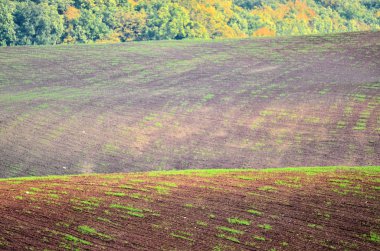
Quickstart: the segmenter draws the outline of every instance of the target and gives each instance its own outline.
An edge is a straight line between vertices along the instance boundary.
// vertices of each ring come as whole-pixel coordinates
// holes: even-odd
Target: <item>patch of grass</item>
[[[260,241],[266,241],[266,238],[265,237],[254,235],[256,236],[253,236],[254,239]]]
[[[317,224],[309,223],[307,226],[311,228],[322,229],[323,229],[323,226]]]
[[[127,211],[126,213],[130,216],[141,218],[143,218],[146,216],[143,214],[144,210],[142,209],[137,208],[130,206],[126,206],[118,204],[112,204],[111,203],[110,208],[119,209]]]
[[[55,199],[59,199],[59,195],[57,194],[49,194],[50,197]]]
[[[192,208],[195,206],[193,204],[187,203],[189,204],[185,204],[184,207],[188,208]]]
[[[80,231],[81,233],[89,235],[95,234],[98,232],[95,229],[85,225],[80,225],[82,226],[78,226],[79,233]]]
[[[134,190],[135,188],[133,186],[129,185],[120,185],[119,188],[126,189]]]
[[[380,235],[377,233],[373,231],[370,232],[369,240],[373,242],[380,243]]]
[[[282,180],[276,180],[275,183],[276,185],[285,186],[291,188],[301,188],[302,186],[301,184],[297,184]]]
[[[207,102],[208,101],[214,98],[215,95],[211,93],[208,93],[210,94],[206,94],[203,98],[203,101]]]
[[[353,96],[355,101],[364,102],[366,99],[366,95],[364,94],[354,94],[351,96]]]
[[[75,206],[73,206],[74,209],[80,211],[91,211],[95,209],[96,207],[100,207],[99,206],[100,199],[94,197],[90,197],[92,198],[84,199],[74,198],[69,201],[75,204]]]
[[[35,107],[35,109],[40,110],[49,108],[51,106],[47,103],[42,103],[44,104],[41,104]]]
[[[130,182],[135,183],[144,183],[145,181],[146,180],[138,179],[133,179],[129,180]]]
[[[196,224],[201,226],[206,227],[208,226],[208,223],[201,221],[196,221]]]
[[[330,90],[330,88],[326,88],[319,91],[319,93],[320,95],[324,95],[328,93]]]
[[[234,234],[244,234],[244,231],[239,230],[223,226],[218,226],[217,229],[223,231],[228,232]]]
[[[136,199],[140,199],[142,195],[138,193],[132,193],[134,194],[130,194],[129,197]]]
[[[255,180],[256,178],[248,176],[241,175],[236,177],[239,179],[246,180]]]
[[[329,179],[329,182],[340,183],[351,183],[351,181],[346,179]]]
[[[289,244],[286,242],[281,242],[280,245],[284,247],[287,247]]]
[[[14,184],[12,185],[21,184],[24,182],[22,181],[16,181],[8,180],[10,181],[5,181],[9,184]],[[0,183],[1,182],[5,180],[0,179]]]
[[[103,178],[109,180],[120,180],[125,178],[125,176],[120,174],[112,174],[108,175],[104,174],[100,176]]]
[[[99,217],[95,218],[99,221],[109,223],[113,223],[110,219],[101,217]]]
[[[257,216],[261,216],[263,213],[257,210],[253,209],[250,209],[246,211]]]
[[[146,192],[150,191],[149,190],[144,188],[138,187],[134,187],[131,185],[120,185],[119,188],[131,190],[136,190]]]
[[[263,116],[269,116],[274,114],[274,111],[270,110],[262,110],[261,112],[260,110],[260,115]]]
[[[169,194],[170,188],[165,186],[155,186],[154,189],[160,194]]]
[[[277,190],[277,188],[274,188],[276,187],[266,185],[266,186],[259,187],[258,190],[263,191],[273,192]]]
[[[0,101],[13,103],[16,102],[22,102],[34,100],[70,100],[83,99],[91,96],[90,92],[80,88],[70,87],[39,87],[41,88],[36,88],[32,90],[26,91],[21,91],[14,94],[13,95],[8,93],[6,94],[0,95]]]
[[[109,191],[104,193],[107,195],[109,195],[118,197],[122,197],[126,196],[126,194],[122,192],[113,192]]]
[[[70,224],[65,222],[57,222],[56,225],[57,226],[68,228],[70,227]]]
[[[355,130],[365,130],[367,126],[367,120],[365,119],[359,118],[359,119],[356,124],[353,128]]]
[[[306,122],[312,124],[317,124],[319,123],[321,119],[317,117],[307,117],[303,120]]]
[[[106,144],[105,144],[103,148],[103,152],[107,154],[112,154],[116,153],[120,151],[120,147],[117,146],[110,143]]]
[[[251,221],[243,219],[235,218],[227,218],[227,221],[232,224],[245,225],[249,226],[250,224],[251,226]]]
[[[222,238],[236,243],[240,243],[240,242],[236,237],[228,236],[224,234],[218,234],[216,235],[218,238]]]
[[[4,248],[8,246],[8,244],[1,236],[0,238],[0,248]]]
[[[40,188],[32,187],[28,189],[31,191],[36,192],[38,192],[42,190]]]
[[[191,236],[192,238],[193,234],[187,232],[181,231],[177,231],[170,234],[170,235],[176,238],[177,238],[193,242],[194,240],[190,238]]]
[[[81,239],[69,234],[67,234],[63,237],[68,241],[72,242],[76,245],[79,244],[88,245],[92,245],[92,243],[88,241]]]
[[[97,230],[93,228],[86,225],[85,225],[78,226],[77,230],[83,234],[99,237],[101,239],[107,241],[109,241],[113,239],[110,235],[105,235],[107,234],[97,232]]]
[[[144,214],[135,212],[128,211],[130,212],[127,212],[127,214],[134,217],[143,218],[145,217]]]
[[[99,205],[100,199],[93,197],[90,198],[86,200],[80,200],[80,202],[81,204],[90,206],[95,207],[99,207]]]
[[[342,129],[346,127],[346,122],[342,121],[338,121],[337,123],[337,127],[338,129]]]
[[[265,230],[271,230],[272,228],[272,226],[268,224],[260,224],[257,226]]]
[[[163,124],[160,122],[155,122],[154,125],[158,128],[163,128]]]
[[[176,183],[172,182],[158,182],[158,184],[163,185],[169,187],[178,187],[178,186]]]

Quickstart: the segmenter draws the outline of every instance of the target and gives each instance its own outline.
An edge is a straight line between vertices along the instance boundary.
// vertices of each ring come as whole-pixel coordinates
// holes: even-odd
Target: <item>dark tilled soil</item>
[[[0,48],[0,177],[101,172],[120,172],[154,170],[201,168],[220,168],[346,165],[380,165],[379,141],[380,118],[380,32],[331,35],[281,38],[208,41],[165,41],[100,45],[86,45]]]
[[[379,188],[380,172],[358,169],[323,172],[283,171],[272,172],[248,171],[222,173],[218,174],[201,173],[169,175],[148,173],[101,176],[87,176],[54,178],[33,181],[11,180],[0,182],[0,250],[73,250],[77,248],[84,250],[379,250],[380,219]],[[85,226],[95,229],[96,233],[82,233],[79,226]],[[233,223],[233,218],[241,221]]]

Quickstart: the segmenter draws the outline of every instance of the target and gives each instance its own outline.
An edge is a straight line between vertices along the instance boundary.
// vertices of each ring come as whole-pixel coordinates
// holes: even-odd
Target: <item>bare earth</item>
[[[165,41],[101,45],[49,46],[0,48],[0,177],[101,172],[116,172],[200,168],[223,168],[346,165],[380,165],[380,32],[282,38],[208,41]]]
[[[249,170],[224,172],[198,171],[179,173],[143,173],[62,177],[32,180],[0,180],[0,250],[182,250],[380,250],[380,212],[379,197],[380,167],[360,167],[355,169],[339,168],[299,168],[296,172],[279,169],[270,172]],[[83,232],[83,226],[93,229],[92,233]]]

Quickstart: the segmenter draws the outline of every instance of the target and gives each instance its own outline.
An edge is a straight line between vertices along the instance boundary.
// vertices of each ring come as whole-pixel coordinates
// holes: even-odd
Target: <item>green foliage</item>
[[[15,24],[13,20],[13,16],[15,8],[14,4],[8,0],[1,0],[0,3],[0,45],[6,46],[7,45],[12,45],[15,41],[16,39]]]
[[[80,16],[79,18],[68,21],[68,27],[65,35],[66,41],[70,42],[72,41],[86,43],[103,39],[110,31],[110,27],[108,27],[106,23],[103,22],[105,12],[98,8],[90,9],[81,9]]]
[[[235,37],[281,35],[339,32],[376,29],[380,29],[380,5],[377,1],[367,0],[353,0],[349,1],[339,0],[320,0],[298,1],[272,0],[215,0],[211,2],[196,0],[185,0],[181,1],[169,0],[145,0],[131,1],[125,0],[111,1],[63,0],[48,1],[44,0],[35,1],[27,0],[0,0],[0,45],[11,45],[106,42],[115,42],[137,40],[150,40],[200,38]]]
[[[144,2],[138,7],[140,10],[144,10],[147,14],[147,27],[146,34],[149,39],[157,40],[158,39],[182,39],[191,36],[191,23],[188,10],[181,6],[177,3],[172,3],[168,1],[153,1],[149,4]]]
[[[48,2],[42,2],[37,4],[28,0],[28,1],[17,3],[15,11],[13,15],[16,29],[15,29],[17,38],[14,44],[21,45],[48,44],[56,44],[60,42],[64,29],[64,25],[63,16],[58,13],[57,5],[53,4],[48,4]]]

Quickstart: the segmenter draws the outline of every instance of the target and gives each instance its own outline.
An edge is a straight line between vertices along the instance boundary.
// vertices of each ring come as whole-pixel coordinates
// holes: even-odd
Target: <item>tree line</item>
[[[122,42],[136,40],[153,40],[199,38],[229,38],[259,36],[294,35],[353,31],[372,30],[380,29],[380,1],[376,0],[0,0],[0,45],[32,45],[72,43],[101,43]]]

